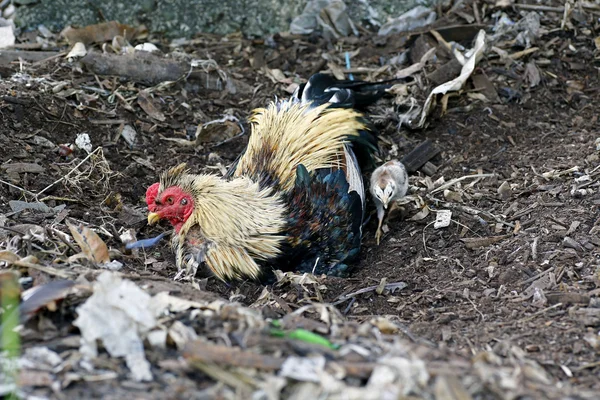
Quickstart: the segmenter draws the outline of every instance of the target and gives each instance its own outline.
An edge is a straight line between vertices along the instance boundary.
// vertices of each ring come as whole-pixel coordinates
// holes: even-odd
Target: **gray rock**
[[[199,32],[223,34],[241,31],[247,36],[259,37],[283,31],[288,31],[293,18],[301,14],[309,0],[145,0],[135,1],[113,0],[54,0],[50,1],[16,0],[17,10],[15,21],[19,27],[29,30],[36,29],[41,23],[56,33],[69,25],[80,27],[113,20],[134,26],[145,24],[151,32],[161,33],[171,37],[190,37]],[[373,29],[380,26],[391,18],[396,17],[418,4],[430,4],[435,0],[352,0],[346,2],[351,19],[357,24]]]

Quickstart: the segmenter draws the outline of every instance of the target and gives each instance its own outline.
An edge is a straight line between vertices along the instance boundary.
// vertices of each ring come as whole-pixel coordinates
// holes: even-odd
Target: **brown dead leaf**
[[[198,143],[205,143],[216,142],[229,139],[241,133],[241,128],[237,122],[228,120],[219,120],[219,121],[198,126],[196,135]]]
[[[76,29],[69,26],[62,31],[61,35],[66,38],[69,43],[83,42],[84,44],[99,43],[110,41],[116,36],[122,36],[129,40],[133,39],[140,34],[143,28],[136,28],[113,21],[91,25],[81,28]]]
[[[344,70],[338,65],[332,61],[331,61],[327,63],[328,68],[329,68],[336,79],[342,80],[346,79],[345,77]]]
[[[160,109],[160,108],[152,98],[150,94],[147,90],[141,90],[138,94],[137,101],[141,108],[152,118],[159,121],[165,121],[166,117],[165,116]]]
[[[269,69],[268,67],[264,66],[262,69],[265,73],[267,77],[271,79],[273,83],[283,83],[288,84],[288,85],[292,83],[292,78],[290,78],[286,77],[282,70],[278,69]]]
[[[0,261],[6,261],[10,263],[12,263],[19,260],[20,258],[18,255],[8,250],[3,250],[5,251],[0,251]]]
[[[110,259],[107,245],[104,242],[94,231],[87,227],[82,225],[76,226],[68,222],[66,223],[74,239],[81,249],[86,258],[98,263],[105,263],[110,262]]]

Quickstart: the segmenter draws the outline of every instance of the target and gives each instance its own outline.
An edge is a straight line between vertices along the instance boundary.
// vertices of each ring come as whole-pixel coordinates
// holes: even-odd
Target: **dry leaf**
[[[94,231],[87,227],[82,225],[78,226],[73,225],[67,221],[67,225],[74,239],[77,243],[86,257],[91,260],[98,263],[105,263],[110,262],[110,259],[107,245],[104,242]]]
[[[150,117],[159,121],[165,121],[166,117],[162,112],[157,104],[153,100],[150,95],[150,93],[146,90],[141,90],[138,95],[137,101],[140,106]]]
[[[0,251],[0,261],[6,261],[10,263],[12,263],[19,260],[20,258],[18,255],[10,251],[6,250],[2,251]]]
[[[413,221],[417,221],[421,220],[425,218],[429,215],[430,211],[430,209],[425,205],[419,212],[412,216],[409,220]]]
[[[141,33],[141,29],[137,29],[127,25],[121,24],[115,21],[111,21],[104,23],[90,25],[83,28],[76,29],[69,26],[62,31],[61,35],[67,39],[69,43],[82,42],[83,44],[100,43],[110,41],[116,36],[122,36],[129,40],[131,40]]]
[[[203,125],[199,125],[197,131],[196,135],[198,143],[206,143],[222,141],[233,137],[241,133],[240,125],[236,121],[226,120],[220,120],[213,123],[207,123]]]

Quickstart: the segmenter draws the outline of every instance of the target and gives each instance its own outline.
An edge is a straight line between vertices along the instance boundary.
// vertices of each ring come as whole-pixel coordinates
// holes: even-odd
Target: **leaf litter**
[[[70,43],[39,28],[39,42],[54,42],[61,52],[10,50],[0,55],[0,73],[11,78],[0,82],[0,117],[7,130],[0,133],[0,143],[7,150],[0,161],[0,269],[19,273],[22,296],[20,393],[25,396],[89,396],[92,390],[122,398],[144,390],[149,398],[162,398],[176,387],[183,396],[200,393],[227,398],[399,398],[534,398],[597,397],[598,302],[600,281],[598,251],[598,135],[593,106],[598,100],[598,78],[592,65],[598,61],[597,8],[587,2],[578,11],[557,2],[543,10],[532,4],[459,2],[411,11],[422,17],[406,32],[403,17],[390,21],[388,36],[369,33],[351,19],[341,1],[306,9],[294,28],[313,32],[311,37],[285,33],[262,39],[198,34],[194,39],[171,41],[111,22],[64,32]],[[369,112],[381,134],[381,162],[395,157],[410,161],[410,193],[395,216],[391,214],[381,247],[374,246],[372,220],[366,224],[362,260],[349,279],[285,273],[270,287],[247,282],[224,284],[206,276],[185,284],[171,281],[175,272],[163,229],[146,227],[142,196],[159,172],[183,160],[205,172],[224,171],[246,144],[245,119],[251,110],[278,96],[287,96],[312,73],[322,71],[372,80],[403,76],[413,80],[396,86]]]

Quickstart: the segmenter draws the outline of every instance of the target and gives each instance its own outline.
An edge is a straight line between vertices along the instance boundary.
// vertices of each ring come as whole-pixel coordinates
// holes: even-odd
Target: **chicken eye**
[[[183,207],[184,206],[188,204],[188,200],[186,198],[182,198],[184,199],[181,199],[180,203]]]
[[[173,204],[173,199],[172,197],[168,197],[166,200],[166,203],[170,205]]]

